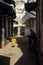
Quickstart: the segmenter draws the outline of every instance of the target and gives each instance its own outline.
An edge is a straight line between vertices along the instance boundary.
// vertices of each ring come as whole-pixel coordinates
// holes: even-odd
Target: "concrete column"
[[[4,28],[2,28],[2,45],[1,45],[3,49],[4,45]]]
[[[3,49],[4,46],[4,19],[2,19],[2,44],[1,45]]]
[[[11,19],[10,21],[10,37],[11,35]]]
[[[34,20],[34,30],[36,33],[36,20]]]
[[[18,31],[17,34],[19,38],[20,35],[20,27],[18,27]]]
[[[6,39],[8,36],[8,19],[6,19]]]

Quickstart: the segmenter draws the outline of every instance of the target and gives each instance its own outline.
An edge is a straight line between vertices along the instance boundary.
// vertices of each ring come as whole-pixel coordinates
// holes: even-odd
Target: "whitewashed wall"
[[[30,35],[30,29],[26,27],[25,28],[25,36]]]
[[[28,35],[30,35],[30,29],[32,28],[35,33],[36,33],[36,20],[34,20],[34,25],[32,26],[33,21],[32,23],[31,21],[31,28],[30,28],[28,24],[25,28],[25,33],[26,37]],[[25,25],[26,25],[26,24],[25,23]]]
[[[30,2],[28,3],[35,2],[37,1],[35,0],[27,0]]]

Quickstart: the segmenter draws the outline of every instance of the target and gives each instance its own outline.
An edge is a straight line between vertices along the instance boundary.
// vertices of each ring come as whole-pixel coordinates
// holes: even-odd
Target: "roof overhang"
[[[16,14],[12,7],[3,3],[0,2],[0,16],[10,17],[15,18],[16,18]]]
[[[37,9],[37,2],[34,2],[30,3],[25,3],[25,10],[28,12],[32,11],[36,11]]]
[[[15,6],[15,1],[11,0],[4,0],[4,2],[10,4],[14,4]]]

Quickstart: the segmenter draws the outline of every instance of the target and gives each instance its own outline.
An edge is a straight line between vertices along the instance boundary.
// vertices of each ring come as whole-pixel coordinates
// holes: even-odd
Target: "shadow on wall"
[[[1,56],[0,57],[0,65],[10,65],[10,58],[9,57]]]

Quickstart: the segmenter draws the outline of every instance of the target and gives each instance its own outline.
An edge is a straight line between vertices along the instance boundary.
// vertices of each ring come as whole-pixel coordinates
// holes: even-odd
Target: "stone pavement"
[[[39,62],[38,58],[38,54],[34,52],[29,51],[28,44],[29,46],[29,39],[26,37],[19,37],[21,38],[17,38],[17,45],[16,43],[15,47],[13,47],[11,46],[11,42],[10,42],[2,49],[0,49],[0,55],[7,57],[10,57],[10,65],[40,65]],[[18,46],[19,46],[19,47],[18,48]]]
[[[18,46],[17,43],[15,47],[11,47],[11,43],[9,41],[9,45],[8,43],[3,49],[0,49],[0,55],[8,57],[10,57],[10,65],[14,65],[16,62],[23,54],[20,48],[16,46]]]

